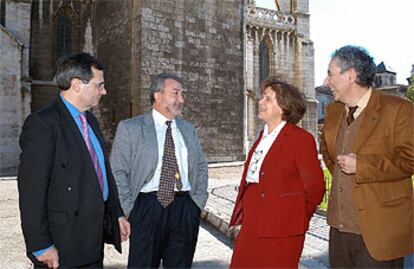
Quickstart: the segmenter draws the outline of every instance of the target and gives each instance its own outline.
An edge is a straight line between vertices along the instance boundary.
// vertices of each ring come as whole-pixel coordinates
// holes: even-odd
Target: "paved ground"
[[[204,221],[200,232],[193,268],[227,268],[231,257],[233,241],[228,238],[232,236],[232,231],[228,231],[227,227],[237,193],[236,188],[240,181],[242,169],[239,165],[239,167],[209,168],[209,188],[210,196],[203,214]],[[23,238],[21,233],[18,209],[18,198],[15,180],[0,180],[0,258],[0,268],[26,269],[31,267],[30,262],[26,259]],[[300,268],[327,268],[328,263],[327,252],[327,229],[325,217],[316,214],[312,220],[309,232],[306,237]],[[118,254],[111,246],[106,246],[105,253],[105,267],[111,269],[120,268],[125,268],[127,257],[128,243],[123,243],[123,255]]]

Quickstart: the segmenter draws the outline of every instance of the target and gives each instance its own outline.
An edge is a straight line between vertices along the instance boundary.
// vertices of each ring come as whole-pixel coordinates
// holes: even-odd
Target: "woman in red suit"
[[[309,222],[317,206],[322,200],[325,190],[324,178],[317,155],[317,151],[314,138],[311,134],[295,125],[300,121],[306,110],[306,102],[297,88],[274,78],[270,78],[263,83],[262,95],[259,101],[259,112],[258,117],[266,123],[264,129],[260,134],[249,153],[242,178],[236,203],[229,226],[242,225],[240,232],[236,240],[230,268],[297,268]]]

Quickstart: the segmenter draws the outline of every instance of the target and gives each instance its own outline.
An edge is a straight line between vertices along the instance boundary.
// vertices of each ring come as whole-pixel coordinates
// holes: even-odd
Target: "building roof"
[[[321,94],[328,95],[332,96],[333,95],[329,87],[325,86],[321,85],[323,86],[319,86],[315,88],[315,91]]]
[[[394,71],[382,61],[381,62],[381,63],[377,65],[376,69],[376,73],[386,73],[384,72],[396,74],[396,72]]]

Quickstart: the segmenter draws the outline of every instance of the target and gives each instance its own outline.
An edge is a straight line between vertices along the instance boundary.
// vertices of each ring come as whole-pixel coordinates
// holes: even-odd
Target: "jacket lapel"
[[[81,145],[82,150],[83,138],[73,118],[63,102],[59,95],[56,100],[57,107],[60,114],[60,126],[62,126],[62,133],[66,142],[68,149],[71,154],[72,159],[78,161],[82,159],[83,154],[83,150],[79,151],[77,146],[75,149],[74,145]]]
[[[352,151],[356,154],[366,140],[371,134],[375,128],[380,118],[380,111],[379,96],[377,92],[373,90],[369,101],[365,110],[364,108],[362,121],[352,147]]]
[[[155,123],[153,117],[152,118],[152,113],[151,111],[145,114],[144,113],[144,117],[143,134],[143,141],[145,141],[146,152],[148,157],[149,158],[151,163],[155,163],[155,167],[158,161],[158,148],[157,135],[155,127]]]
[[[325,120],[325,124],[323,128],[324,137],[329,155],[330,155],[330,159],[335,160],[336,158],[336,141],[338,134],[340,130],[341,124],[345,115],[345,109],[344,104],[338,102],[334,103],[329,107],[326,119]]]
[[[195,155],[194,149],[191,147],[192,143],[190,143],[190,140],[193,139],[186,128],[185,127],[181,120],[176,118],[175,122],[176,120],[177,127],[179,130],[184,140],[185,145],[187,149],[188,155],[187,153],[187,157],[188,169],[189,173],[194,166],[194,162],[195,158],[194,153]]]

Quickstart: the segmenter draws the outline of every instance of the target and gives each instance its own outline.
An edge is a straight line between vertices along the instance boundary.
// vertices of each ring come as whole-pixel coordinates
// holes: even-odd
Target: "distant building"
[[[414,63],[412,66],[410,77],[407,78],[408,84],[409,85],[411,85],[412,81],[411,82],[411,78],[414,74]]]
[[[317,110],[317,114],[318,124],[322,124],[324,123],[325,113],[326,106],[333,101],[333,95],[329,87],[324,86],[320,86],[315,88],[315,92],[316,100],[318,101]]]
[[[397,73],[393,71],[390,67],[386,66],[384,62],[381,62],[377,67],[376,73],[374,78],[374,82],[373,86],[379,90],[387,94],[394,95],[404,98],[405,98],[407,90],[407,85],[397,84],[396,81],[396,77]]]

